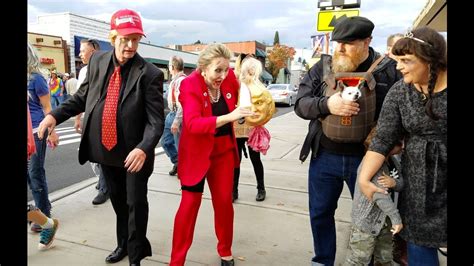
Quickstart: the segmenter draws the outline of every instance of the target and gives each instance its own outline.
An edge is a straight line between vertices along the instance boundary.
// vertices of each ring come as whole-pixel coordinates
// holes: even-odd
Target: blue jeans
[[[341,155],[328,152],[324,150],[321,146],[317,157],[310,162],[308,183],[310,220],[313,237],[313,242],[315,255],[311,261],[326,265],[334,265],[336,250],[336,232],[334,215],[337,207],[337,203],[343,189],[344,181],[348,185],[352,198],[357,175],[357,169],[362,159],[362,156]]]
[[[417,245],[413,243],[409,242],[407,242],[407,251],[408,265],[413,266],[437,266],[439,265],[438,254],[437,248],[433,248]]]
[[[95,163],[91,162],[90,164],[95,175],[99,177],[98,184],[98,188],[99,192],[104,193],[102,194],[107,194],[108,192],[107,184],[103,173],[101,167],[102,166],[98,163]]]
[[[33,198],[35,202],[36,207],[40,209],[46,216],[51,217],[51,204],[48,197],[48,187],[46,179],[44,164],[45,160],[46,148],[47,143],[46,139],[48,135],[48,131],[45,131],[43,139],[39,141],[37,133],[34,134],[35,143],[36,147],[36,152],[31,157],[29,161],[27,177],[27,182],[31,190]]]
[[[169,112],[167,116],[166,117],[164,125],[164,129],[160,142],[166,154],[170,159],[173,164],[176,164],[178,161],[178,153],[179,133],[175,135],[171,133],[171,127],[173,122],[176,115],[176,112]]]
[[[51,96],[51,99],[50,99],[52,107],[52,110],[56,109],[63,101],[63,96]]]

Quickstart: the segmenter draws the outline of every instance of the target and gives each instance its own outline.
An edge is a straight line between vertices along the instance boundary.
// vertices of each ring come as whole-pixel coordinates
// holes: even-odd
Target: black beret
[[[374,28],[374,24],[368,19],[364,17],[356,16],[351,16],[353,17],[348,17],[337,22],[334,28],[331,41],[344,42],[351,42],[355,40],[364,39],[370,37]]]

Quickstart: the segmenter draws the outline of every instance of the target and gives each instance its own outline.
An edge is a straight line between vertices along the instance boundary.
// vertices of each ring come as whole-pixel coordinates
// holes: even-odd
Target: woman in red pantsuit
[[[231,248],[233,235],[233,208],[232,204],[233,168],[239,165],[239,160],[232,122],[244,117],[254,115],[249,109],[236,108],[239,84],[235,76],[229,67],[231,51],[222,44],[210,44],[200,53],[198,61],[198,69],[182,81],[179,100],[183,108],[183,125],[178,154],[179,158],[178,173],[182,188],[181,202],[175,217],[173,235],[173,244],[170,265],[184,265],[187,253],[192,243],[196,219],[201,202],[205,179],[207,179],[211,194],[214,211],[215,231],[218,239],[217,250],[221,259],[221,265],[234,265]]]

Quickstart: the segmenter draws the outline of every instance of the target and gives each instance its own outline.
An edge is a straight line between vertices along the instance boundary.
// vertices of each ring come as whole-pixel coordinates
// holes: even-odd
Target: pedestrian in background
[[[63,74],[61,78],[62,80],[63,87],[62,92],[63,92],[62,97],[62,102],[66,101],[69,97],[69,95],[67,91],[66,85],[70,77],[69,72],[68,74],[67,72]]]
[[[28,98],[28,108],[32,123],[32,131],[34,135],[35,149],[35,153],[31,155],[28,163],[27,182],[30,188],[36,207],[40,209],[47,217],[51,217],[51,204],[49,199],[46,172],[44,166],[46,155],[46,149],[47,145],[52,149],[56,148],[59,142],[59,138],[55,130],[45,131],[38,134],[38,127],[43,118],[51,111],[50,91],[46,80],[43,74],[46,70],[43,69],[36,51],[29,42],[27,46],[28,62],[27,68],[28,80],[27,88]],[[35,232],[42,232],[41,226],[33,222],[30,229]]]
[[[240,175],[240,165],[242,158],[242,151],[246,159],[249,155],[254,171],[257,184],[257,194],[255,198],[256,201],[265,201],[266,193],[264,182],[264,168],[260,156],[260,152],[254,150],[248,145],[249,133],[254,127],[247,122],[248,119],[240,119],[234,122],[234,127],[238,150],[239,158],[239,167],[234,168],[233,198],[233,202],[239,198],[238,188]],[[245,79],[254,78],[258,79],[262,69],[261,62],[254,58],[243,53],[241,53],[236,61],[235,73],[241,83],[240,82],[239,97],[247,97],[247,100],[243,99],[238,100],[241,106],[243,103],[252,105],[253,100],[249,89],[246,85],[242,85]],[[272,111],[267,114],[263,110],[271,109],[272,105],[274,110],[274,103],[269,104],[261,97],[255,100],[258,102],[253,111],[260,115],[255,119],[266,119],[268,115],[272,116],[274,112]],[[243,70],[253,73],[241,73],[244,61],[247,61],[247,67]],[[265,86],[261,84],[263,88]]]
[[[397,33],[395,34],[389,35],[387,38],[387,50],[385,54],[385,55],[391,57],[389,58],[395,59],[395,57],[392,52],[392,48],[395,43],[401,38],[403,37],[403,34],[399,33]]]
[[[357,102],[343,100],[340,92],[328,97],[323,94],[328,86],[325,73],[328,69],[334,73],[343,72],[367,72],[372,65],[376,67],[371,71],[376,82],[375,89],[376,95],[375,120],[377,119],[385,96],[392,85],[402,77],[396,69],[396,62],[387,57],[381,58],[380,54],[370,46],[374,24],[365,17],[353,16],[340,21],[335,25],[331,40],[336,42],[331,64],[322,59],[315,64],[308,72],[300,84],[295,105],[295,113],[303,119],[311,120],[308,133],[304,142],[300,155],[300,160],[305,161],[311,149],[312,152],[308,175],[308,187],[310,222],[313,236],[314,256],[312,260],[312,265],[333,265],[336,253],[336,232],[334,216],[338,200],[341,194],[345,182],[349,189],[352,198],[353,197],[358,167],[365,152],[363,142],[345,143],[333,141],[323,133],[320,118],[324,118],[330,114],[345,117],[356,116],[360,110]]]
[[[80,49],[80,53],[79,55],[84,65],[80,70],[79,75],[79,79],[76,84],[76,92],[86,78],[87,74],[87,66],[92,55],[96,51],[100,51],[100,45],[96,40],[92,39],[81,39]],[[98,182],[95,189],[98,189],[98,194],[94,198],[92,202],[93,205],[99,205],[104,203],[108,200],[110,196],[108,190],[106,180],[102,172],[100,164],[94,162],[90,162],[92,169],[94,173],[98,178]],[[82,134],[82,123],[81,121],[82,113],[75,117],[75,122],[74,127],[77,133]]]
[[[49,90],[50,90],[51,102],[52,109],[54,109],[63,102],[63,93],[64,87],[62,79],[58,77],[58,75],[56,70],[51,70],[50,74],[50,78],[48,82]]]
[[[116,215],[117,248],[105,259],[106,263],[116,263],[128,255],[130,265],[140,265],[141,259],[152,255],[150,243],[146,236],[149,210],[147,195],[149,177],[153,171],[155,153],[154,150],[161,136],[164,124],[163,79],[164,75],[157,67],[143,59],[137,52],[140,40],[144,36],[141,17],[134,10],[122,9],[113,14],[111,20],[110,41],[114,49],[107,52],[97,52],[93,54],[88,65],[87,76],[76,94],[44,118],[40,126],[40,134],[53,127],[84,111],[84,121],[79,153],[79,162],[83,164],[88,161],[99,163],[108,186],[112,205]]]
[[[181,184],[182,193],[180,205],[177,211],[174,223],[172,248],[170,265],[184,265],[187,253],[192,243],[195,225],[203,194],[205,181],[207,179],[212,198],[212,202],[214,210],[215,232],[218,239],[217,250],[221,260],[221,265],[234,265],[231,248],[233,236],[233,219],[234,215],[232,201],[233,169],[238,166],[238,155],[232,123],[240,118],[252,115],[250,110],[242,108],[236,108],[239,84],[233,72],[229,68],[231,52],[224,44],[209,44],[200,54],[198,60],[198,69],[181,82],[181,91],[179,100],[183,108],[183,125],[178,153],[179,159],[178,174]]]
[[[72,96],[77,90],[77,80],[74,72],[72,72],[69,76],[69,77],[65,85],[66,91],[68,95]]]
[[[397,60],[397,68],[403,75],[403,80],[398,81],[390,90],[386,97],[378,122],[376,132],[368,151],[364,157],[358,183],[362,192],[366,195],[368,199],[372,199],[375,192],[385,193],[383,189],[377,187],[369,181],[383,163],[384,158],[399,139],[405,139],[405,148],[401,158],[402,174],[404,178],[405,188],[399,197],[399,210],[405,226],[399,235],[407,241],[408,251],[408,265],[439,265],[437,247],[447,247],[447,96],[447,48],[445,38],[434,30],[425,26],[407,32],[403,38],[396,42],[392,50]]]
[[[169,89],[167,97],[168,106],[170,111],[167,115],[165,121],[165,125],[162,137],[160,141],[165,152],[173,164],[173,168],[170,170],[169,175],[173,176],[177,174],[178,164],[178,149],[182,120],[182,108],[178,99],[180,92],[180,86],[182,81],[186,76],[183,71],[184,69],[184,64],[183,59],[177,56],[173,56],[169,62],[169,70],[172,76],[172,80],[169,86]]]

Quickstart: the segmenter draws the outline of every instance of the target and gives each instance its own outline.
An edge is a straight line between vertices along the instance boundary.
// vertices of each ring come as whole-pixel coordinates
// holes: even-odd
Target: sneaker
[[[31,230],[33,232],[38,233],[42,232],[42,227],[39,225],[35,223],[31,223],[30,231]]]
[[[178,175],[177,174],[177,164],[174,164],[172,169],[173,170],[169,171],[169,175],[172,176]]]
[[[40,241],[38,245],[38,249],[41,250],[45,250],[50,248],[53,241],[59,225],[59,223],[57,219],[53,219],[54,223],[53,227],[48,229],[43,229],[40,235]]]

